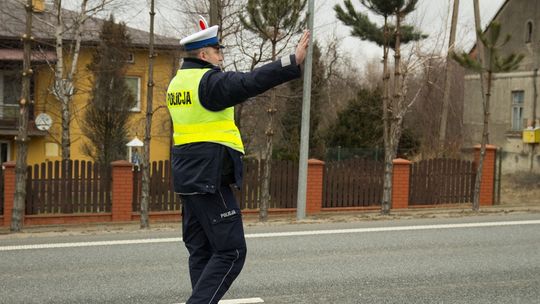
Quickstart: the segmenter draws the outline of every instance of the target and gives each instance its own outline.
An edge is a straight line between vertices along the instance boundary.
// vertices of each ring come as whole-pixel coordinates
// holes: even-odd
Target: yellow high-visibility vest
[[[209,69],[180,69],[170,83],[167,92],[167,106],[173,122],[173,139],[175,145],[180,145],[198,142],[212,142],[222,144],[238,151],[244,153],[244,149],[240,133],[234,121],[234,107],[230,107],[220,111],[210,111],[206,109],[201,105],[198,94],[198,89],[201,78]]]

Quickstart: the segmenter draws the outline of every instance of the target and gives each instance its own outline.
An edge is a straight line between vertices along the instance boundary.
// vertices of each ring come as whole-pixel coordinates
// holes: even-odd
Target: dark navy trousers
[[[192,287],[192,294],[186,304],[215,304],[222,298],[242,269],[246,258],[246,246],[240,210],[230,186],[222,186],[215,194],[182,195],[183,208],[183,240],[189,253],[189,268]]]

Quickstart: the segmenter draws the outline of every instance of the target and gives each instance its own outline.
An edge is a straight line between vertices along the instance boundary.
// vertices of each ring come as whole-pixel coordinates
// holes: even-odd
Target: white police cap
[[[197,49],[209,46],[217,46],[223,48],[223,46],[219,45],[218,32],[219,26],[215,25],[209,28],[205,19],[200,16],[199,23],[199,31],[184,38],[180,40],[180,45],[184,46],[185,50],[188,51]]]

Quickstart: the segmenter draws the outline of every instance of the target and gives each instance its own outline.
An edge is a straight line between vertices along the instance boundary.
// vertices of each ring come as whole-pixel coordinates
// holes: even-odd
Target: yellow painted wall
[[[61,160],[61,108],[60,104],[49,91],[55,76],[50,68],[43,66],[37,70],[35,81],[35,116],[43,112],[49,114],[53,120],[53,125],[49,131],[49,135],[42,137],[32,137],[29,147],[28,158],[28,165],[49,161]],[[165,98],[167,86],[175,70],[174,55],[169,51],[158,51],[158,55],[154,61],[154,80],[155,84],[153,106],[154,111],[152,127],[151,153],[150,157],[151,161],[164,160],[169,159],[171,141],[169,117],[165,102]],[[72,121],[70,126],[71,136],[71,159],[91,159],[82,153],[81,147],[87,139],[82,133],[80,127],[82,115],[91,97],[92,81],[92,75],[85,67],[90,63],[93,49],[86,48],[81,51],[81,55],[79,60],[76,84],[76,93],[72,102]],[[128,64],[126,76],[140,77],[140,112],[133,112],[131,117],[129,140],[136,136],[142,141],[144,136],[148,72],[148,50],[132,50],[135,59],[133,63]],[[54,156],[46,156],[46,148],[47,142],[51,146],[58,145],[58,154]],[[12,159],[16,159],[16,147],[12,148]]]

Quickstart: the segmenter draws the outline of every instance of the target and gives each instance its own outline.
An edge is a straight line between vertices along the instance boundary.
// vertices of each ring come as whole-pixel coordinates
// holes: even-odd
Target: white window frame
[[[125,76],[126,79],[136,79],[137,81],[137,88],[138,88],[136,93],[137,93],[135,97],[136,99],[136,105],[132,108],[129,110],[132,112],[141,112],[141,77],[137,76]]]
[[[524,90],[513,90],[511,93],[511,130],[514,131],[521,131],[523,128],[523,118],[524,104],[525,94]],[[521,100],[517,100],[518,93],[521,93]],[[516,116],[515,118],[516,111],[519,113],[517,118]]]

